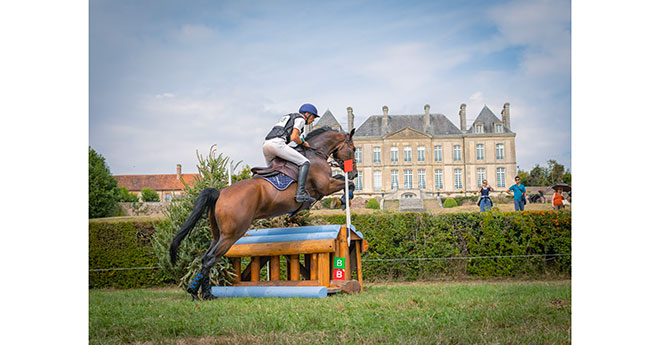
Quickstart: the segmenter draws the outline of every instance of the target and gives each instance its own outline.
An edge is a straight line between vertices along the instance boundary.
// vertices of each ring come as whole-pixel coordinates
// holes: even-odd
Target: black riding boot
[[[310,165],[310,162],[305,162],[299,169],[297,190],[295,198],[296,202],[301,203],[308,202],[312,202],[316,200],[311,197],[305,189],[305,186]]]

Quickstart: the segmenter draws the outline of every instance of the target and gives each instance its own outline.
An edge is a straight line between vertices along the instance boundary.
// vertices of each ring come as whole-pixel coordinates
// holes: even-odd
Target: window
[[[496,159],[504,159],[504,145],[502,144],[496,144]]]
[[[495,127],[495,132],[497,133],[501,133],[505,132],[503,130],[503,125],[501,124],[496,124]]]
[[[396,147],[392,147],[390,153],[390,158],[391,162],[398,162],[398,148]]]
[[[381,148],[379,147],[374,147],[373,150],[373,162],[376,163],[381,163]]]
[[[418,146],[417,149],[417,160],[421,162],[425,161],[425,147],[423,146]]]
[[[477,185],[480,187],[484,179],[485,181],[486,179],[486,169],[484,168],[477,168]]]
[[[443,171],[440,169],[435,169],[434,172],[434,181],[435,189],[443,189]]]
[[[503,168],[497,168],[497,184],[498,188],[505,188],[505,169]]]
[[[406,199],[410,199],[414,198],[414,194],[408,193],[407,193],[403,195],[403,198]]]
[[[169,193],[165,193],[164,196],[165,201],[167,202],[171,202],[172,200],[172,195]]]
[[[404,161],[406,162],[410,162],[411,160],[412,155],[411,152],[411,147],[404,147]]]
[[[363,174],[358,169],[355,179],[355,190],[361,191],[363,188]]]
[[[453,148],[453,157],[454,161],[461,161],[461,146],[459,145],[454,145]]]
[[[362,148],[358,147],[357,147],[355,149],[355,155],[354,153],[355,158],[355,162],[358,163],[362,163]]]
[[[484,160],[484,145],[482,144],[477,144],[476,147],[476,159],[479,160]]]
[[[407,189],[411,189],[413,188],[412,183],[413,185],[413,177],[412,170],[410,169],[405,169],[404,172],[404,188]]]
[[[418,172],[418,188],[421,189],[425,189],[426,187],[426,178],[425,180],[426,174],[426,170],[424,169],[419,169]]]
[[[483,124],[477,124],[476,126],[475,124],[474,132],[477,133],[484,133],[484,128]]]
[[[380,170],[375,170],[374,173],[374,190],[377,191],[382,190],[382,174]]]
[[[441,145],[438,145],[434,146],[434,160],[435,162],[439,162],[442,161],[442,149]]]
[[[398,189],[399,182],[398,181],[398,170],[391,170],[391,189],[395,190]]]
[[[462,189],[462,169],[454,169],[454,185],[455,189]]]

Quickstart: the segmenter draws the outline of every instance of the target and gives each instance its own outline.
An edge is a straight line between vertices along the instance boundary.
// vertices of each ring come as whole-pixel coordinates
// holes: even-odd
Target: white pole
[[[228,177],[228,184],[230,187],[232,183],[232,179],[231,172],[232,174],[231,167],[231,163],[229,163],[227,167]]]
[[[350,201],[349,196],[349,183],[348,172],[345,172],[345,189],[346,211],[346,221],[347,223],[346,228],[347,226],[348,247],[350,247],[351,243],[350,239],[351,227]]]

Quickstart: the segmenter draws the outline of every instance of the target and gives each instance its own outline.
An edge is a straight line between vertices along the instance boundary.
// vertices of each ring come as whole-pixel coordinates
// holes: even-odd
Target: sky
[[[98,0],[89,2],[89,145],[104,157],[113,174],[173,174],[180,163],[184,173],[196,173],[197,154],[207,155],[212,145],[231,161],[263,167],[262,140],[281,115],[296,111],[303,103],[313,103],[322,115],[328,109],[346,129],[348,106],[354,109],[356,128],[371,115],[382,114],[382,107],[387,104],[390,114],[424,114],[424,105],[429,103],[432,113],[442,113],[458,127],[460,104],[467,104],[468,127],[485,105],[499,116],[505,102],[511,105],[511,128],[516,134],[516,157],[519,168],[528,171],[537,164],[545,167],[551,158],[571,170],[571,5],[569,1],[342,1],[320,2],[298,1],[154,1]]]

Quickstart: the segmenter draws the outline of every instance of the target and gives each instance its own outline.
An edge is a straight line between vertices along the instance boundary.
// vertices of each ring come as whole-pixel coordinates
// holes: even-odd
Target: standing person
[[[480,212],[485,212],[486,210],[490,211],[492,207],[492,202],[489,196],[490,191],[493,191],[493,188],[488,184],[487,180],[483,180],[482,185],[479,191],[480,191],[481,195],[478,204],[480,208]]]
[[[516,184],[512,185],[506,192],[507,194],[511,195],[513,190],[515,211],[524,211],[526,192],[525,186],[521,184],[519,176],[516,176],[515,179]]]
[[[556,190],[553,196],[553,200],[552,205],[553,203],[553,208],[555,211],[563,208],[563,202],[564,198],[561,192],[562,191]]]
[[[309,144],[304,139],[301,135],[303,133],[305,124],[311,124],[319,116],[316,107],[311,104],[303,104],[297,113],[288,114],[283,116],[268,134],[262,147],[263,154],[267,165],[270,166],[272,161],[276,156],[291,162],[299,166],[299,171],[297,189],[295,200],[300,203],[315,201],[305,189],[305,185],[310,164],[309,160],[303,155],[294,149],[299,145],[309,148]]]

